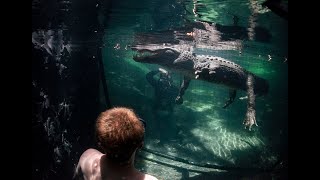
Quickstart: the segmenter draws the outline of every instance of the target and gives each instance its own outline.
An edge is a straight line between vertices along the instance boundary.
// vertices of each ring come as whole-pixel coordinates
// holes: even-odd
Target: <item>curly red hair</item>
[[[105,152],[108,158],[117,162],[121,162],[129,160],[133,152],[142,145],[144,136],[144,132],[145,130],[143,125],[140,121],[138,117],[133,110],[125,107],[117,107],[110,109],[103,112],[98,116],[96,123],[96,135],[98,143]]]

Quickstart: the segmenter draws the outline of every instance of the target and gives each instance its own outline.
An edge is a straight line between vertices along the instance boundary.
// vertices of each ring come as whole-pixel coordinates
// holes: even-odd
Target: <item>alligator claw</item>
[[[198,74],[202,72],[198,70],[197,70],[195,72],[196,76]]]
[[[249,108],[246,114],[246,117],[243,123],[245,127],[246,130],[247,126],[250,132],[251,130],[252,125],[254,125],[258,126],[256,121],[255,114],[255,110],[251,108]]]

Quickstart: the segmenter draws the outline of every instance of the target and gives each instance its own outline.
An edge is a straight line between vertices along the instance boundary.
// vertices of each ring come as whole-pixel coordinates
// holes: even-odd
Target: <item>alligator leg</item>
[[[231,103],[233,103],[236,96],[236,90],[234,89],[229,89],[229,98],[223,107],[224,108],[228,107]]]
[[[246,117],[243,123],[245,126],[245,128],[248,127],[250,131],[253,124],[254,125],[258,126],[256,121],[255,102],[254,85],[254,77],[250,74],[249,73],[248,78],[246,83],[247,85],[247,94],[248,98],[247,109]]]
[[[183,103],[183,99],[182,96],[184,95],[185,91],[188,87],[191,80],[189,77],[184,76],[184,78],[179,90],[179,93],[175,100],[175,101],[177,104],[181,104]]]

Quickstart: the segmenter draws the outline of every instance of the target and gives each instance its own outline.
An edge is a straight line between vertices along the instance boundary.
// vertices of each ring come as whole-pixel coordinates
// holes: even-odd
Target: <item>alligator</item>
[[[175,101],[178,105],[183,103],[183,96],[189,85],[191,79],[203,80],[209,82],[223,85],[229,88],[229,98],[223,107],[224,108],[228,107],[235,99],[237,90],[242,90],[247,92],[248,101],[246,117],[243,123],[245,127],[251,130],[252,125],[257,125],[255,111],[255,97],[265,95],[268,93],[269,86],[266,80],[248,71],[239,65],[221,57],[206,55],[200,55],[193,53],[193,47],[191,46],[180,44],[165,44],[161,44],[135,45],[130,48],[136,52],[132,59],[137,62],[155,64],[162,66],[172,71],[180,72],[184,77]]]

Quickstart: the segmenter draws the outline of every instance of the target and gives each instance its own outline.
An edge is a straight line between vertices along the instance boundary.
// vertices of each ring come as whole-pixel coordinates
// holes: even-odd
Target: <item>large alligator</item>
[[[246,117],[243,123],[250,131],[253,124],[257,125],[255,114],[255,96],[264,95],[268,93],[268,88],[269,86],[267,81],[257,76],[238,65],[230,61],[220,57],[205,55],[198,55],[193,53],[193,48],[187,45],[179,44],[151,44],[147,45],[135,45],[130,48],[138,53],[132,58],[137,62],[155,64],[163,66],[174,71],[178,71],[184,75],[184,79],[181,85],[178,95],[176,99],[176,103],[181,104],[184,102],[182,97],[189,85],[191,79],[195,79],[202,80],[227,86],[230,90],[229,91],[230,96],[223,108],[225,108],[233,102],[236,96],[236,90],[243,90],[247,92],[248,100]]]

